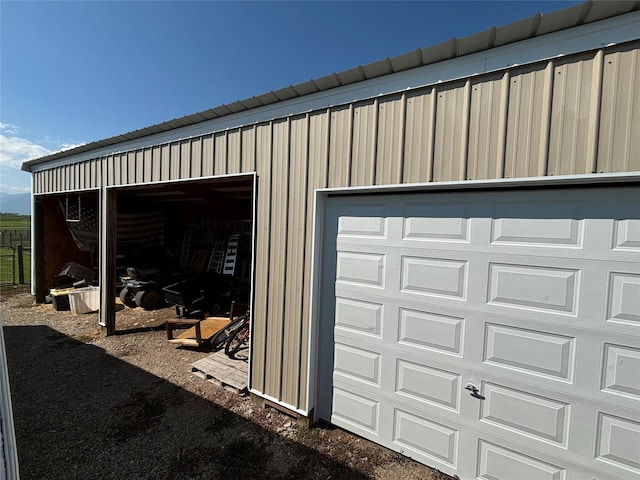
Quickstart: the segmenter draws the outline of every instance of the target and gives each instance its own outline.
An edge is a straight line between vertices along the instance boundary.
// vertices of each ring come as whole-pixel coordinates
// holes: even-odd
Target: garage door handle
[[[485,398],[484,396],[479,393],[479,389],[473,384],[469,383],[465,387],[466,390],[470,391],[470,395],[475,398],[482,400],[486,399]]]

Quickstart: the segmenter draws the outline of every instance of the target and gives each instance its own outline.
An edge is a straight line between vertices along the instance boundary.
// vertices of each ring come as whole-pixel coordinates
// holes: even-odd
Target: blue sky
[[[21,162],[64,149],[109,137],[344,70],[472,34],[542,13],[548,13],[582,3],[578,1],[419,1],[405,2],[363,1],[233,2],[211,1],[178,2],[168,1],[108,1],[44,2],[0,0],[0,193],[22,193],[30,190],[30,175],[20,171]]]

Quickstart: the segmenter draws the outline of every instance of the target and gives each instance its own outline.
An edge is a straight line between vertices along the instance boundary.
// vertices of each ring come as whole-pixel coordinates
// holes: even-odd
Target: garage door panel
[[[337,231],[338,239],[345,237],[363,237],[371,239],[387,239],[387,232],[388,204],[374,202],[376,203],[353,205],[341,208],[338,220]]]
[[[485,480],[512,480],[514,472],[518,472],[518,478],[542,480],[566,480],[566,469],[560,466],[544,462],[535,457],[527,456],[515,451],[481,440],[479,444],[478,463],[478,478]]]
[[[511,307],[576,315],[578,306],[581,280],[581,271],[577,269],[567,269],[543,266],[514,264],[489,263],[489,283],[488,302],[505,305]]]
[[[396,408],[393,411],[393,443],[406,450],[408,454],[413,453],[413,456],[419,455],[435,459],[454,469],[457,469],[458,445],[458,430],[418,415]]]
[[[448,243],[452,242],[456,244],[470,242],[470,219],[472,215],[472,202],[416,202],[406,203],[399,214],[403,218],[402,239],[413,241],[436,242]]]
[[[384,288],[385,258],[384,254],[360,252],[348,251],[339,251],[337,255],[336,268],[336,281],[369,287]]]
[[[607,310],[606,321],[614,324],[624,324],[640,328],[640,274],[621,271],[611,271],[609,274],[607,290],[608,294]]]
[[[613,230],[612,247],[612,251],[640,253],[640,219],[624,219],[622,220],[614,220]],[[637,213],[640,209],[640,205],[635,202],[632,206],[626,203],[620,206],[620,210],[624,211],[633,208]]]
[[[584,218],[584,202],[514,201],[516,202],[496,202],[493,207],[493,213],[491,223],[491,238],[490,243],[496,245],[518,245],[522,247],[528,247],[543,246],[547,247],[584,249],[584,220],[579,220]]]
[[[345,310],[339,307],[336,311],[336,323],[333,335],[336,342],[388,352],[394,356],[407,354],[423,358],[427,354],[438,357],[444,362],[461,364],[465,338],[465,318],[440,312],[451,313],[450,309],[433,309],[427,312],[402,308],[393,304],[385,304],[380,323],[380,330],[377,330],[378,318],[372,313],[367,312],[367,318],[362,327],[354,317],[345,318],[340,316]],[[482,336],[482,328],[476,328],[477,332]],[[362,300],[358,299],[355,303],[360,304]],[[338,303],[343,300],[338,296]],[[382,331],[382,336],[375,332]]]
[[[398,342],[407,345],[462,357],[463,351],[465,318],[433,312],[400,308],[398,324]]]
[[[600,413],[598,420],[598,427],[599,437],[597,443],[596,458],[601,461],[614,465],[630,472],[630,474],[640,475],[640,451],[637,447],[640,443],[640,423],[626,418],[622,418],[604,413]]]
[[[337,228],[322,244],[329,245],[327,259],[336,263],[336,273],[326,301],[335,303],[331,346],[334,350],[332,422],[460,478],[507,479],[640,479],[640,202],[637,188],[388,195],[384,197],[336,198],[330,202]]]
[[[512,387],[519,390],[530,392],[534,395],[540,395],[573,405],[577,403],[588,405],[591,409],[600,404],[607,404],[610,412],[620,408],[620,415],[627,416],[629,412],[638,411],[639,398],[636,394],[640,380],[636,368],[640,351],[640,346],[636,344],[622,343],[625,339],[620,337],[610,337],[602,339],[596,331],[590,335],[580,335],[576,337],[566,336],[566,338],[575,338],[575,352],[593,352],[584,356],[576,364],[572,382],[560,379],[552,381],[545,375],[539,375],[535,370],[531,373],[497,363],[483,362],[477,365],[464,359],[460,361],[460,368],[455,364],[438,363],[439,368],[452,368],[463,373],[464,377],[469,371],[473,377],[490,383]]]
[[[381,369],[381,354],[375,351],[343,344],[336,341],[334,353],[334,374],[340,374],[349,376],[359,381],[365,382],[375,387],[380,387]]]
[[[601,378],[601,388],[603,392],[611,394],[624,396],[640,402],[640,348],[636,348],[628,346],[605,343],[604,347]]]
[[[376,302],[350,298],[338,297],[337,295],[336,300],[335,327],[343,329],[350,330],[366,335],[369,335],[378,339],[382,338],[382,325],[384,313],[384,305]]]
[[[401,281],[400,292],[418,294],[451,297],[456,299],[465,300],[467,283],[468,262],[463,260],[436,258],[401,256]]]
[[[602,415],[611,416],[623,420],[628,420],[629,411],[603,412],[596,404],[586,405],[574,402],[571,396],[566,397],[549,390],[542,390],[538,397],[549,401],[549,406],[567,404],[566,411],[559,408],[556,413],[552,407],[547,414],[547,428],[543,429],[539,424],[530,422],[527,418],[511,417],[518,424],[517,427],[479,417],[477,432],[477,443],[486,442],[516,452],[526,457],[535,458],[544,463],[555,465],[567,471],[567,478],[582,479],[588,478],[588,473],[605,472],[600,474],[601,478],[629,480],[636,477],[629,474],[629,469],[623,469],[618,465],[603,462],[597,455],[597,446],[600,437],[593,434]],[[544,434],[552,436],[554,432],[552,419],[563,414],[568,415],[564,427],[567,441],[563,444],[544,438]],[[530,392],[535,397],[536,390],[529,392],[525,383],[513,390],[521,390],[523,396]],[[507,413],[500,409],[495,411],[505,420],[509,420]],[[517,470],[517,475],[512,472],[510,479],[523,478]],[[562,430],[558,427],[558,434],[562,436]],[[482,406],[485,413],[487,408]],[[507,388],[513,388],[510,384]],[[528,432],[524,428],[532,430]],[[485,383],[483,389],[487,388]]]
[[[414,362],[404,359],[397,359],[396,366],[396,379],[395,392],[400,395],[406,396],[419,402],[437,406],[459,412],[461,389],[461,376],[459,372],[436,368],[432,366]]]
[[[613,233],[611,245],[613,251],[622,253],[626,252],[631,253],[640,253],[640,199],[637,194],[631,197],[619,198],[615,203],[615,210],[616,214],[613,218]]]
[[[528,438],[538,441],[550,442],[562,446],[567,446],[570,424],[570,404],[555,399],[535,394],[529,391],[525,391],[488,382],[482,382],[482,393],[485,399],[481,404],[480,421],[488,422],[516,432]]]
[[[378,435],[380,412],[380,402],[368,396],[355,393],[352,388],[342,389],[338,385],[334,385],[333,392],[333,405],[331,421],[340,426],[355,428],[360,433],[368,438]]]
[[[484,362],[510,370],[515,370],[529,375],[540,376],[556,381],[572,383],[574,373],[576,349],[576,341],[573,337],[504,325],[487,323],[486,327],[484,342],[485,347]]]

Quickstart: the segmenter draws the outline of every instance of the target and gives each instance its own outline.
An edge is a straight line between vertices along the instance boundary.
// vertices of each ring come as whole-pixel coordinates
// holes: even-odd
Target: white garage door
[[[329,197],[325,207],[322,266],[319,417],[461,479],[522,480],[640,479],[640,188],[607,188],[489,192],[433,193]]]

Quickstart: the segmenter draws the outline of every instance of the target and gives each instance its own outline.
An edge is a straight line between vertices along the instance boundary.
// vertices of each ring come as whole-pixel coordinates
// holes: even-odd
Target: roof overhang
[[[630,22],[636,26],[623,38],[614,40],[603,38],[594,48],[605,46],[613,42],[628,41],[640,38],[640,0],[632,1],[591,1],[546,15],[539,14],[502,27],[495,27],[480,33],[446,42],[362,66],[270,92],[161,123],[24,162],[21,169],[31,172],[71,161],[80,161],[90,152],[96,152],[93,157],[135,148],[132,144],[147,137],[157,137],[155,144],[163,143],[161,134],[210,121],[252,110],[276,111],[264,107],[301,98],[306,96],[340,88],[440,63],[494,49],[505,51],[503,47],[626,14],[632,12],[638,12]],[[559,52],[550,49],[547,58],[574,53],[589,48],[579,42],[575,47]],[[488,61],[484,70],[474,73],[478,74],[515,65],[503,62],[491,65]],[[182,139],[199,133],[195,130],[191,133],[186,133]],[[109,148],[129,144],[127,148]],[[525,58],[522,64],[534,61]],[[454,78],[434,80],[436,82],[454,79]],[[271,118],[277,118],[274,113]]]

